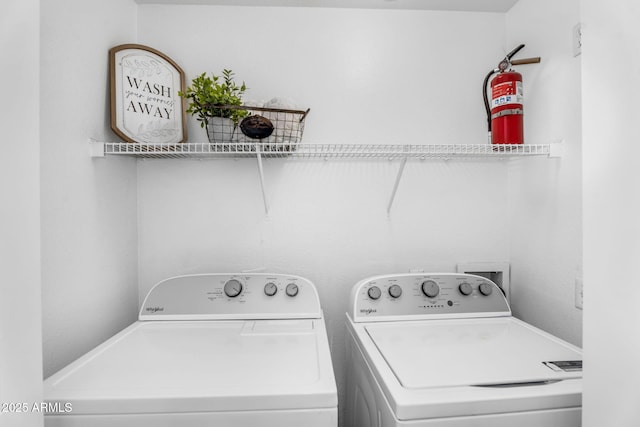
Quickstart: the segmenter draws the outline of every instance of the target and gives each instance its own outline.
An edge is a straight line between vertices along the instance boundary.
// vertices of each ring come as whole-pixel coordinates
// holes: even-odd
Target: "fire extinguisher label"
[[[513,104],[522,105],[524,97],[522,83],[521,81],[512,81],[496,84],[492,89],[492,108]]]

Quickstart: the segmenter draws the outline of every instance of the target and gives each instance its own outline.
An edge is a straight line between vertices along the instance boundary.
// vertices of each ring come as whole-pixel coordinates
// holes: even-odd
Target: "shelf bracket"
[[[550,144],[549,145],[549,158],[558,158],[562,157],[565,153],[565,140],[563,139],[558,142]]]
[[[402,176],[408,157],[404,157],[401,162],[397,175],[391,195],[387,208],[387,215],[389,216],[395,197]]]
[[[105,145],[103,142],[99,142],[91,138],[89,138],[89,153],[90,157],[94,158],[97,157],[105,157]]]
[[[256,144],[256,157],[257,161],[260,180],[261,189],[262,193],[265,212],[268,216],[269,210],[265,187],[264,173],[263,168],[262,157],[259,144]]]

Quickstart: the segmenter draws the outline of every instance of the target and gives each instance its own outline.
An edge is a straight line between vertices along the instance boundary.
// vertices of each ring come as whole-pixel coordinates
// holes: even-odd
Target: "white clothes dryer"
[[[347,321],[348,339],[347,424],[351,427],[577,427],[581,426],[582,370],[582,353],[580,349],[512,316],[510,308],[498,286],[484,277],[465,274],[443,273],[439,274],[408,274],[377,276],[360,281],[352,290]]]
[[[337,427],[337,392],[324,321],[316,288],[310,281],[298,276],[275,274],[203,274],[176,277],[160,282],[148,294],[140,311],[139,320],[96,348],[44,381],[44,396],[48,407],[55,410],[45,415],[45,427],[169,427],[224,426],[243,427]]]

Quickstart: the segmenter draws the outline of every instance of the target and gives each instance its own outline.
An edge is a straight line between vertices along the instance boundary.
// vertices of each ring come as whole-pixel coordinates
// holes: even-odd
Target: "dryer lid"
[[[46,380],[44,386],[44,398],[48,402],[72,403],[73,414],[117,414],[228,411],[317,408],[329,408],[337,406],[337,394],[323,319],[288,319],[256,321],[185,321],[137,322]]]
[[[365,326],[366,331],[402,387],[406,389],[427,389],[466,386],[504,386],[576,378],[581,378],[581,371],[555,369],[544,362],[582,360],[581,353],[571,346],[511,317],[505,318],[432,320],[431,321],[378,323]]]

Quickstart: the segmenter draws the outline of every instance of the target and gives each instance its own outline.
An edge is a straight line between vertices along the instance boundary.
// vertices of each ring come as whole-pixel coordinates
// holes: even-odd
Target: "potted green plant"
[[[242,97],[247,88],[244,82],[240,85],[235,83],[233,70],[223,69],[222,76],[213,75],[210,77],[203,73],[192,80],[191,86],[186,87],[185,92],[179,92],[180,96],[189,100],[187,112],[196,117],[202,127],[206,129],[209,141],[216,143],[236,141],[237,130],[240,120],[248,115],[247,109],[233,108],[242,106]]]

